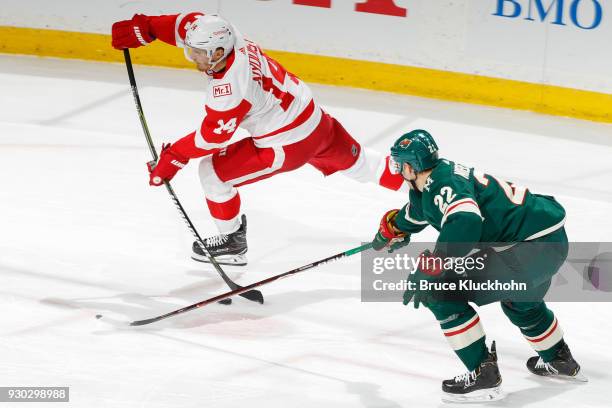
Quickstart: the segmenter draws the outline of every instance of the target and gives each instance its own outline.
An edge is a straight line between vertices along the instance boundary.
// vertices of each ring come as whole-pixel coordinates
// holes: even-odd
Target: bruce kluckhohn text
[[[415,282],[404,280],[396,282],[386,282],[381,279],[373,281],[373,290],[380,291],[416,290],[417,288],[422,291],[523,291],[527,290],[527,284],[524,282],[517,282],[514,280],[502,282],[497,280],[476,281],[468,280],[464,280],[449,282],[439,281],[441,282],[429,282],[425,280]]]

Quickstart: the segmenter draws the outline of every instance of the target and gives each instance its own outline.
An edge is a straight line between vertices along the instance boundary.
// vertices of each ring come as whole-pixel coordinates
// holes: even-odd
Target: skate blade
[[[474,391],[468,394],[454,394],[443,392],[442,401],[446,403],[482,403],[501,400],[501,399],[505,398],[505,394],[502,391],[501,386],[491,388]]]
[[[216,256],[215,259],[219,265],[245,266],[247,264],[247,260],[246,255],[242,254],[240,255],[228,255]],[[196,254],[192,254],[191,258],[196,261],[206,263],[210,263],[209,258],[205,256],[201,256]]]
[[[588,382],[588,378],[580,371],[575,375],[574,376],[564,375],[554,375],[544,376],[546,377],[560,380],[561,381],[573,382],[577,382],[581,383]]]
[[[534,374],[540,377],[547,378],[555,380],[571,382],[580,382],[584,383],[589,381],[587,377],[582,373],[582,369],[579,372],[572,376],[568,375],[558,374],[553,374],[543,375],[531,372]]]
[[[568,378],[573,381],[582,382],[587,382],[589,381],[587,377],[580,371],[574,376]]]
[[[582,375],[582,371],[578,371],[578,372],[575,376],[571,377],[568,377],[574,381],[583,382],[589,382],[589,381],[588,377],[583,374]]]

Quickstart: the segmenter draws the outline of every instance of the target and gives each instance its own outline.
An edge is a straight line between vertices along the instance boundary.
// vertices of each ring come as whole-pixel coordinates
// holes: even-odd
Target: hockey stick
[[[352,249],[326,258],[283,273],[265,279],[235,290],[230,291],[168,313],[148,319],[134,321],[128,324],[131,326],[141,326],[149,324],[190,311],[207,305],[216,302],[241,294],[254,288],[259,287],[283,278],[311,269],[329,262],[353,255],[372,248],[372,244],[369,243]]]
[[[264,299],[262,293],[256,290],[249,291],[242,290],[244,288],[234,282],[229,278],[209,251],[184,209],[169,182],[164,181],[164,184],[172,200],[186,224],[188,228],[196,239],[196,241],[209,260],[226,284],[234,291],[240,291],[240,296],[252,301],[255,301],[264,304]],[[129,49],[124,49],[124,57],[133,96],[136,107],[142,127],[148,146],[154,161],[157,162],[158,156],[152,140],[144,114],[138,91],[130,54]]]

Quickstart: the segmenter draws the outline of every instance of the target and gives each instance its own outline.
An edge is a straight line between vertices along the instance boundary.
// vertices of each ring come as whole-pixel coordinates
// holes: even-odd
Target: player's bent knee
[[[200,161],[199,166],[199,171],[198,171],[200,179],[203,183],[209,176],[210,178],[210,174],[214,172],[214,169],[211,155],[203,157]]]
[[[201,185],[207,196],[211,196],[214,198],[224,197],[232,194],[233,187],[231,184],[223,182],[218,176],[214,168],[212,156],[207,156],[202,158],[199,164],[199,169],[198,171]]]

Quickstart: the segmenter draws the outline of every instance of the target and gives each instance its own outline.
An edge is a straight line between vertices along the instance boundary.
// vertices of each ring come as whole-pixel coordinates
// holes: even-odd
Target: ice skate
[[[443,395],[442,400],[449,403],[474,402],[482,402],[493,401],[502,399],[504,395],[501,390],[502,379],[498,368],[495,342],[493,342],[488,357],[474,370],[448,380],[443,381],[442,385]]]
[[[566,343],[564,341],[562,346],[557,353],[557,356],[551,362],[544,362],[542,358],[538,356],[536,356],[529,358],[526,364],[528,369],[533,373],[540,376],[547,376],[551,377],[569,379],[583,382],[587,382],[588,380],[581,372],[581,367],[574,359]]]
[[[229,234],[221,234],[204,239],[205,246],[218,263],[222,265],[230,265],[243,266],[247,264],[246,253],[248,249],[247,245],[246,236],[247,225],[246,222],[246,216],[242,214],[240,227],[236,232]],[[194,241],[192,249],[192,259],[201,262],[211,263],[198,242]]]

